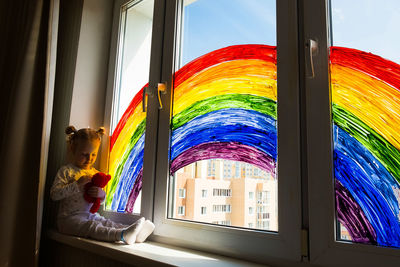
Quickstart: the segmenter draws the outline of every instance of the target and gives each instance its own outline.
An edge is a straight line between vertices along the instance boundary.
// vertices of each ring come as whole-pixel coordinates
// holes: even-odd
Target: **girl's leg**
[[[97,221],[88,221],[86,225],[87,227],[86,236],[90,238],[103,241],[107,241],[111,242],[120,241],[122,240],[122,233],[123,229],[116,228],[114,227],[104,226],[101,222]]]
[[[58,221],[58,226],[61,233],[99,240],[112,242],[117,241],[121,241],[122,229],[111,227],[105,226],[99,221],[89,219],[89,216],[85,215],[76,215]]]
[[[119,229],[127,228],[130,225],[127,225],[115,222],[109,219],[107,219],[97,213],[94,214],[90,214],[88,219],[100,222],[103,226],[112,227]]]

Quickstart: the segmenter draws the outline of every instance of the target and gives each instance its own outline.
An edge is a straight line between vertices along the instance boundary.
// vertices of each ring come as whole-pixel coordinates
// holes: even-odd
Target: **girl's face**
[[[100,141],[99,140],[87,141],[81,140],[77,140],[76,146],[74,151],[73,152],[73,164],[78,167],[82,169],[90,169],[95,162],[97,157],[98,150],[100,145]]]

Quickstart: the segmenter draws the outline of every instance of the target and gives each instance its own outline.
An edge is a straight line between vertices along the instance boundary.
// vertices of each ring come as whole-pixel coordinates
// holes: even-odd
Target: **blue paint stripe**
[[[400,225],[398,216],[399,212],[399,206],[396,198],[393,189],[399,189],[399,185],[387,170],[383,166],[364,146],[342,129],[334,125],[334,141],[335,146],[334,153],[334,166],[335,176],[351,194],[360,206],[364,212],[366,217],[374,228],[377,236],[378,245],[400,247]]]
[[[129,196],[135,181],[139,173],[143,166],[144,142],[145,138],[145,134],[143,134],[129,153],[130,153],[123,167],[119,182],[115,191],[113,199],[111,205],[111,209],[120,212],[124,212]]]
[[[230,108],[211,112],[195,118],[177,129],[173,131],[171,143],[171,162],[179,155],[191,147],[204,143],[219,142],[236,142],[254,147],[260,150],[276,160],[277,156],[277,145],[276,120],[269,116],[252,110]]]

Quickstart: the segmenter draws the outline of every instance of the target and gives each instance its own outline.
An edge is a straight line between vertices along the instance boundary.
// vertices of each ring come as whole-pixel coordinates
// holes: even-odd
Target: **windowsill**
[[[265,266],[218,255],[172,246],[155,242],[149,241],[139,244],[129,245],[117,243],[112,243],[104,242],[83,238],[65,235],[53,230],[48,232],[49,238],[58,242],[110,258],[129,264],[133,263],[139,266],[143,265],[172,266],[211,266],[215,267],[224,266]]]

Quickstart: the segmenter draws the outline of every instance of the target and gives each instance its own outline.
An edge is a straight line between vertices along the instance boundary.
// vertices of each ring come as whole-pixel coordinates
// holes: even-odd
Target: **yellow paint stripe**
[[[174,89],[174,97],[173,114],[175,115],[194,103],[201,100],[214,96],[227,94],[231,93],[248,94],[250,93],[254,95],[263,96],[271,99],[276,100],[277,96],[276,81],[276,67],[273,63],[260,60],[236,60],[225,62],[206,69],[189,78]]]
[[[146,113],[142,111],[142,106],[140,102],[132,114],[128,119],[124,127],[121,131],[110,153],[110,159],[109,172],[113,175],[116,169],[119,164],[119,160],[124,158],[123,155],[128,152],[125,151],[132,135],[135,130],[138,126],[146,117]]]
[[[332,63],[331,68],[331,79],[332,101],[352,113],[377,132],[398,149],[400,149],[400,93],[398,89],[394,88],[379,80],[358,71],[338,65]]]

